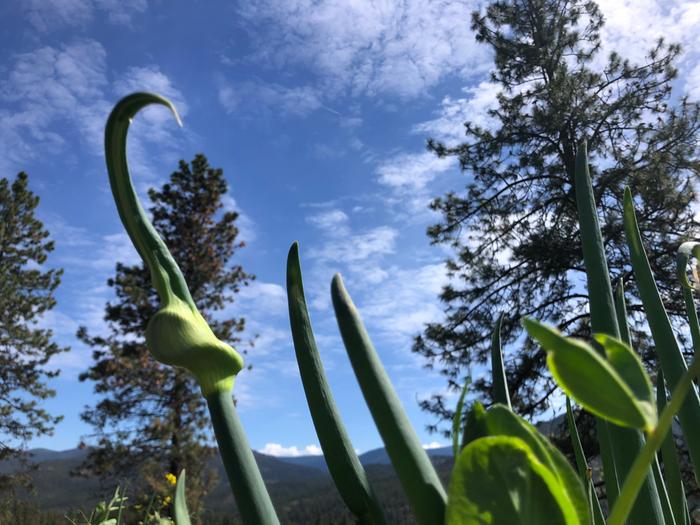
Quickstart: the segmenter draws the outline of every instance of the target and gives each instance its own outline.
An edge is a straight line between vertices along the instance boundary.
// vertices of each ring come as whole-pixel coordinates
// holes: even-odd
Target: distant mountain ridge
[[[327,466],[323,455],[305,455],[303,456],[274,456],[278,460],[293,464],[315,468],[320,470],[327,471]],[[374,465],[390,465],[391,463],[389,456],[385,448],[381,447],[363,453],[358,456],[360,462],[363,466]],[[429,457],[452,457],[452,448],[448,446],[444,447],[425,449]]]
[[[56,451],[44,448],[37,448],[28,450],[32,463],[57,462],[65,461],[69,462],[81,461],[87,456],[88,450],[79,448]],[[323,455],[281,456],[273,456],[254,451],[256,458],[268,458],[285,463],[327,471],[327,466]],[[358,457],[363,466],[372,465],[390,465],[391,461],[385,447],[381,447],[362,453]],[[452,457],[452,447],[446,446],[444,447],[426,449],[426,453],[431,457]],[[16,462],[0,462],[0,473],[16,470]]]

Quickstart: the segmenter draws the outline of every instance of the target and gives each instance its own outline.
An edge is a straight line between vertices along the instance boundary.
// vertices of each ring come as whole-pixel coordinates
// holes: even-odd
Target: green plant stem
[[[648,434],[646,444],[634,462],[624,483],[608,521],[608,525],[623,525],[637,497],[640,488],[646,477],[646,473],[671,426],[674,417],[680,408],[688,392],[692,386],[693,378],[700,373],[700,360],[696,359],[679,381],[668,404],[663,412],[655,429]]]
[[[583,256],[586,273],[592,331],[606,334],[619,338],[620,334],[604,244],[601,232],[587,158],[587,146],[584,141],[577,150],[575,177],[575,194],[579,218]],[[603,464],[606,493],[611,507],[615,503],[621,483],[629,471],[637,455],[643,447],[644,440],[641,432],[632,429],[619,427],[601,418],[596,418],[598,436]],[[648,470],[644,490],[644,497],[639,499],[633,510],[632,518],[636,525],[656,525],[664,523],[659,497],[653,479],[651,469]]]
[[[443,524],[447,497],[441,482],[427,454],[423,448],[406,414],[390,380],[365,329],[359,313],[345,288],[340,275],[336,274],[332,281],[331,292],[334,309],[343,341],[357,380],[374,421],[385,445],[388,454],[416,517],[416,521],[421,525]]]
[[[342,498],[357,520],[359,525],[385,525],[387,521],[382,508],[370,484],[365,471],[353,447],[338,410],[323,367],[312,328],[304,294],[298,244],[294,242],[290,249],[287,262],[287,291],[290,321],[294,346],[300,373],[310,412],[328,469]]]
[[[152,104],[162,105],[170,109],[178,123],[182,125],[179,115],[171,102],[161,96],[150,93],[134,93],[120,100],[110,114],[105,129],[105,155],[110,184],[118,212],[125,228],[137,251],[150,270],[153,285],[156,289],[163,304],[168,304],[174,295],[192,307],[196,308],[181,271],[164,243],[154,228],[142,207],[133,186],[129,172],[126,152],[127,134],[131,121],[142,108]]]
[[[276,515],[275,511],[236,411],[230,391],[217,391],[206,397],[220,453],[243,523],[251,525],[278,525],[279,521]]]
[[[504,314],[501,313],[494,328],[491,341],[491,356],[492,378],[492,398],[495,403],[500,403],[505,405],[512,410],[511,402],[508,391],[507,382],[503,360],[501,344],[501,330]]]
[[[664,477],[674,515],[677,525],[689,525],[686,515],[686,504],[685,493],[677,450],[674,440],[673,432],[669,431],[663,441],[660,449],[662,461],[664,466],[663,477]],[[662,413],[667,404],[665,383],[662,370],[657,370],[657,413]]]

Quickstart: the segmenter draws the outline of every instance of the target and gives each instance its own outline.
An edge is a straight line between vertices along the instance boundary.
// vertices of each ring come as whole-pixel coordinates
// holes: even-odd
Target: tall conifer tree
[[[107,282],[115,290],[116,300],[107,304],[105,317],[110,332],[107,337],[92,336],[82,327],[77,335],[93,349],[94,364],[79,379],[93,382],[100,401],[83,412],[82,419],[95,428],[96,447],[91,448],[82,473],[94,473],[106,478],[121,475],[132,477],[137,473],[148,491],[164,492],[164,473],[178,474],[183,468],[187,469],[188,497],[193,511],[199,508],[199,500],[208,487],[206,466],[212,454],[211,433],[206,405],[196,382],[187,371],[159,364],[149,355],[145,342],[145,332],[148,321],[158,309],[159,301],[144,263],[132,266],[116,263],[116,276]],[[195,303],[217,336],[228,343],[236,345],[245,326],[244,317],[223,319],[213,318],[214,313],[233,303],[235,294],[254,277],[232,262],[233,255],[245,244],[238,240],[237,213],[230,211],[222,212],[222,199],[228,189],[222,170],[211,168],[205,156],[200,154],[190,164],[180,160],[179,168],[159,191],[150,189],[152,221],[181,269]]]
[[[679,243],[699,233],[692,207],[700,164],[698,160],[699,106],[671,93],[681,47],[660,41],[649,51],[645,63],[635,65],[613,51],[606,60],[599,56],[604,18],[595,2],[582,0],[505,0],[491,2],[483,12],[472,13],[472,27],[478,40],[492,49],[496,61],[491,80],[500,88],[496,108],[488,112],[493,125],[487,129],[471,122],[465,123],[465,143],[450,146],[430,139],[427,147],[439,156],[456,156],[469,180],[465,193],[452,192],[433,200],[432,209],[442,213],[442,220],[427,231],[432,243],[452,246],[454,255],[446,262],[453,279],[440,295],[446,312],[443,322],[429,324],[415,341],[414,350],[445,375],[454,387],[462,380],[467,364],[486,362],[491,332],[501,311],[505,314],[502,339],[507,343],[506,364],[510,389],[517,413],[532,415],[545,409],[555,385],[544,369],[545,353],[521,338],[520,318],[527,314],[556,324],[566,333],[586,337],[588,324],[587,298],[574,192],[574,160],[581,140],[588,141],[592,177],[612,279],[631,277],[621,218],[623,190],[628,184],[636,196],[640,225],[663,296],[672,314],[683,312],[678,283],[674,273],[674,256]],[[452,417],[442,395],[425,401],[422,407],[443,419]],[[631,315],[639,311],[633,279],[628,285]],[[486,396],[490,387],[487,376],[475,384]],[[643,343],[642,333],[637,329],[636,339]]]
[[[11,459],[26,459],[24,452],[27,442],[35,437],[52,433],[53,427],[62,417],[51,415],[41,407],[41,401],[55,394],[46,381],[58,375],[58,371],[46,368],[50,358],[60,352],[68,350],[52,341],[52,332],[35,324],[56,305],[55,292],[60,283],[62,269],[44,269],[48,254],[54,249],[54,243],[49,238],[49,233],[35,215],[39,200],[28,187],[28,175],[20,172],[15,180],[0,179],[0,462]],[[0,474],[0,490],[12,485],[16,476]]]

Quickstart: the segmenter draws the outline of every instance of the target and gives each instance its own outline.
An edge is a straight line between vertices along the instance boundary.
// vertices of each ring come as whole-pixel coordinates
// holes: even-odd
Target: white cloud
[[[321,96],[315,88],[308,86],[297,86],[293,87],[283,86],[275,83],[253,82],[243,82],[238,84],[226,84],[219,87],[218,98],[220,103],[228,113],[235,113],[242,109],[248,112],[272,112],[295,116],[304,116],[322,107]]]
[[[402,353],[415,334],[422,329],[425,323],[436,321],[443,318],[442,310],[437,298],[443,287],[448,281],[447,272],[444,263],[436,263],[410,268],[391,267],[386,269],[393,277],[383,282],[381,287],[371,287],[372,293],[365,294],[364,298],[358,305],[364,319],[378,330],[382,336],[389,338],[403,346]],[[364,287],[363,291],[367,291],[370,287],[369,283],[358,282],[357,287]]]
[[[106,14],[110,22],[121,25],[130,25],[133,16],[146,10],[148,6],[147,0],[27,0],[24,6],[25,12],[31,25],[40,32],[47,32],[68,27],[84,27],[94,20],[96,12]]]
[[[440,158],[430,151],[420,153],[401,153],[382,162],[378,165],[376,171],[379,176],[378,180],[382,184],[398,190],[413,191],[422,190],[440,174],[452,168],[456,165],[455,157]]]
[[[112,87],[109,82],[106,63],[106,51],[99,42],[89,39],[79,39],[57,47],[46,46],[14,56],[4,80],[0,82],[0,94],[5,105],[0,107],[0,168],[4,173],[26,168],[26,164],[38,157],[66,151],[70,134],[77,133],[94,155],[102,155],[104,126],[110,110],[117,97],[131,91],[142,90],[156,91],[173,99],[182,113],[188,111],[183,96],[157,67],[129,68]],[[135,121],[129,143],[130,163],[138,178],[144,175],[152,181],[153,162],[148,159],[164,157],[174,163],[174,150],[166,148],[166,153],[145,155],[144,142],[167,146],[177,142],[177,137],[173,132],[177,126],[168,111],[163,108],[147,108]]]
[[[348,216],[341,210],[337,209],[333,209],[331,210],[325,211],[306,217],[306,222],[314,226],[327,233],[344,234],[350,233],[348,224],[349,220]]]
[[[309,253],[310,258],[316,258],[324,262],[340,262],[349,263],[363,261],[376,256],[393,253],[398,230],[387,226],[380,226],[358,234],[350,234],[349,231],[337,232],[340,236],[328,240],[322,247],[312,248]]]
[[[259,452],[267,455],[279,457],[297,457],[305,455],[322,455],[322,450],[318,445],[312,444],[308,445],[301,450],[296,446],[292,446],[286,447],[277,443],[266,443],[262,449],[259,449]]]
[[[696,40],[697,27],[700,22],[700,5],[697,1],[681,0],[604,0],[599,0],[598,3],[605,17],[606,23],[602,31],[604,49],[616,49],[624,56],[636,61],[643,61],[647,51],[662,37],[669,42],[682,42],[687,50],[698,50],[700,45]]]
[[[692,100],[696,101],[700,101],[700,60],[691,71],[686,74],[686,91],[689,96]]]
[[[700,60],[700,41],[697,37],[697,29],[700,24],[700,2],[688,0],[666,0],[662,2],[658,0],[599,0],[600,7],[605,17],[606,23],[602,30],[603,51],[597,58],[597,67],[601,66],[606,61],[609,51],[616,50],[624,57],[638,63],[645,62],[647,53],[655,44],[659,38],[664,38],[667,43],[681,43],[684,52],[677,64],[680,74],[680,84],[683,90],[696,100],[700,97],[700,73],[697,65]]]
[[[85,25],[93,19],[93,3],[89,0],[28,0],[25,6],[26,12],[29,20],[35,29],[44,32],[57,28]]]
[[[497,95],[501,88],[496,84],[486,81],[472,87],[462,89],[466,96],[454,99],[448,96],[443,99],[434,119],[417,124],[413,128],[413,133],[427,135],[451,145],[463,141],[465,137],[464,130],[464,123],[468,121],[486,129],[493,129],[495,122],[488,114],[488,110],[497,108]]]
[[[98,239],[82,239],[85,247],[81,254],[74,250],[66,254],[59,255],[58,262],[65,267],[87,269],[107,273],[114,270],[117,261],[127,265],[134,265],[139,264],[141,260],[126,232],[122,231],[117,233],[105,235]]]
[[[344,89],[356,94],[365,93],[371,95],[384,92],[410,97],[419,95],[448,75],[457,74],[467,78],[483,72],[487,51],[476,44],[469,26],[469,16],[477,2],[462,0],[408,0],[403,2],[364,0],[349,2],[338,0],[266,0],[246,4],[240,8],[241,15],[261,32],[257,59],[278,66],[286,62],[306,64],[319,75],[327,93]]]
[[[148,6],[147,0],[94,0],[95,5],[101,10],[107,13],[110,22],[120,25],[130,25],[134,15],[145,12]]]
[[[13,65],[0,85],[0,93],[6,103],[12,103],[13,109],[0,108],[0,155],[11,168],[34,158],[46,149],[50,152],[60,152],[65,146],[64,136],[54,129],[58,120],[68,121],[85,135],[95,132],[92,117],[102,106],[102,93],[106,83],[106,54],[103,47],[95,40],[78,40],[58,48],[48,46],[15,56]]]
[[[422,448],[427,450],[434,449],[443,448],[445,445],[436,441],[435,441],[422,445]]]
[[[254,241],[257,237],[255,223],[250,216],[243,211],[233,196],[229,193],[222,196],[222,200],[223,210],[227,212],[234,212],[238,213],[238,217],[236,221],[236,225],[239,230],[240,241],[241,240],[248,244]]]
[[[264,312],[264,316],[279,316],[286,315],[287,309],[287,300],[285,288],[275,283],[264,282],[256,280],[241,288],[236,299],[242,304],[237,304],[235,308],[256,312]]]

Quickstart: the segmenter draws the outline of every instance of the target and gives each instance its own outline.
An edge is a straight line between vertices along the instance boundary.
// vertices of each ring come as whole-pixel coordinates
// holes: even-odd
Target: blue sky
[[[425,151],[425,140],[430,136],[455,143],[466,119],[489,125],[485,112],[493,104],[497,89],[487,81],[492,55],[475,42],[469,27],[470,12],[485,2],[438,0],[263,0],[256,2],[153,0],[27,0],[0,4],[4,27],[0,39],[0,172],[5,178],[27,170],[32,188],[41,198],[39,214],[57,243],[49,264],[66,269],[56,308],[42,321],[70,351],[53,360],[64,372],[53,384],[58,393],[45,407],[66,417],[53,436],[34,440],[30,445],[58,449],[71,448],[91,430],[78,419],[84,405],[95,401],[90,383],[80,383],[76,377],[91,364],[90,351],[76,340],[75,331],[83,324],[94,334],[104,332],[103,307],[112,296],[106,284],[117,261],[134,264],[138,259],[121,226],[109,190],[102,151],[103,125],[112,106],[124,94],[148,89],[172,99],[184,119],[180,129],[167,111],[156,107],[139,114],[131,130],[129,151],[132,174],[140,192],[163,183],[181,160],[205,152],[213,166],[223,168],[231,190],[225,206],[241,213],[240,226],[247,246],[235,259],[258,278],[228,311],[247,318],[250,333],[261,336],[247,358],[255,368],[238,376],[235,389],[241,415],[253,448],[275,454],[318,453],[318,442],[308,413],[291,344],[283,285],[286,254],[291,241],[299,240],[308,299],[321,353],[340,409],[356,448],[363,452],[381,445],[339,340],[329,296],[330,278],[340,270],[423,444],[447,443],[423,429],[433,418],[419,411],[416,400],[444,390],[444,380],[423,368],[421,359],[410,352],[411,341],[425,323],[442,317],[437,295],[445,282],[445,248],[430,246],[424,230],[438,218],[426,207],[431,198],[467,183],[453,159],[440,160]],[[638,61],[658,36],[685,44],[677,90],[700,99],[700,45],[694,31],[700,24],[700,4],[691,1],[607,0],[600,4],[609,22],[603,32],[605,46]]]

